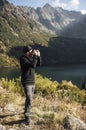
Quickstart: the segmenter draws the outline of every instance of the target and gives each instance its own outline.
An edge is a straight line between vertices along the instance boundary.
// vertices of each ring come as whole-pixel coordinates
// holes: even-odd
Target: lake
[[[41,74],[46,77],[51,78],[51,80],[55,81],[53,80],[55,80],[59,82],[61,82],[63,80],[72,81],[72,83],[79,86],[80,88],[82,84],[85,80],[86,82],[86,64],[78,64],[76,65],[69,65],[54,67],[40,67],[36,68],[36,73]],[[9,68],[3,67],[1,68],[0,69],[0,78],[5,77],[9,77],[7,78],[12,79],[20,76],[20,69],[18,68]]]

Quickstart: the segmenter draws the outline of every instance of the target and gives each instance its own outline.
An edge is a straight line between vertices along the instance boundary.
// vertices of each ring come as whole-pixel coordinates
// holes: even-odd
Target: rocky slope
[[[59,34],[59,32],[63,30],[65,26],[66,27],[67,26],[74,21],[75,21],[81,17],[82,16],[80,12],[78,12],[63,10],[64,9],[57,7],[59,8],[55,8],[51,6],[48,4],[47,4],[42,8],[38,8],[36,12],[38,13],[40,24],[41,22],[43,26],[44,25],[47,29],[48,27],[48,30],[52,30],[51,31],[56,33]]]
[[[86,15],[83,15],[79,20],[75,21],[71,24],[71,23],[66,27],[62,30],[61,35],[66,36],[64,37],[78,38],[86,39]]]
[[[1,4],[2,8],[5,7],[5,9],[15,17],[17,17],[15,18],[21,17],[21,19],[23,19],[27,21],[28,24],[30,21],[30,20],[34,22],[34,26],[30,25],[33,26],[31,27],[36,29],[40,28],[41,29],[49,32],[49,31],[53,33],[57,33],[58,31],[58,33],[63,30],[63,28],[67,26],[74,21],[78,20],[83,15],[79,12],[72,11],[62,10],[64,9],[57,7],[59,8],[55,8],[51,6],[48,4],[47,3],[44,7],[35,9],[30,7],[16,6],[13,5],[9,3],[5,0],[1,0]],[[36,23],[36,27],[35,25]]]

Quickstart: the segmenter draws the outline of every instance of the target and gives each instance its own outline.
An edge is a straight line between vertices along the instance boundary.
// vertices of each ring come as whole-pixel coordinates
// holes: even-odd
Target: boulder
[[[5,108],[4,106],[4,111],[6,111],[7,113],[7,111],[16,113],[14,108],[13,104],[6,104]]]
[[[0,124],[0,130],[6,130],[5,126],[4,126]]]
[[[79,119],[71,115],[68,115],[64,118],[63,123],[64,129],[69,130],[86,130],[86,124],[82,121]]]

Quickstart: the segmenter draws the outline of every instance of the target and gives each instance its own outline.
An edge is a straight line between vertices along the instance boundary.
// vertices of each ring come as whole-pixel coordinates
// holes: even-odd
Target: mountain
[[[18,46],[16,45],[22,46],[30,43],[33,44],[35,42],[40,44],[41,43],[43,45],[47,45],[48,38],[49,39],[52,35],[52,34],[45,32],[44,31],[40,29],[40,25],[37,21],[36,23],[36,14],[35,10],[29,7],[17,7],[12,4],[9,3],[5,0],[1,0],[0,2],[3,4],[0,4],[0,40],[9,48],[13,46]],[[34,20],[30,18],[34,17],[35,16]],[[30,11],[30,15],[29,17],[29,13]]]
[[[85,47],[86,29],[86,15],[83,15],[79,12],[63,10],[63,9],[59,7],[55,8],[47,4],[44,7],[35,9],[31,7],[21,6],[15,6],[11,4],[6,0],[1,0],[0,3],[0,44],[1,48],[7,48],[5,49],[0,49],[0,55],[2,54],[2,50],[5,56],[0,56],[3,58],[0,58],[0,63],[4,64],[9,61],[8,60],[4,61],[4,59],[10,59],[10,58],[7,57],[15,58],[19,58],[22,52],[22,46],[29,44],[30,44],[41,50],[42,55],[43,59],[43,64],[46,65],[54,65],[72,63],[86,63]],[[9,63],[11,65],[12,60],[14,64],[15,59],[11,59]],[[56,53],[57,57],[55,55]],[[46,58],[45,56],[46,53]]]
[[[82,16],[80,12],[70,11],[63,10],[63,9],[58,7],[58,8],[51,7],[49,4],[46,4],[43,8],[39,8],[38,7],[37,12],[39,16],[39,20],[41,24],[42,22],[42,26],[43,25],[47,28],[49,29],[47,30],[50,30],[55,33],[59,34],[60,31],[63,30],[64,27],[68,26],[71,22],[76,20],[77,19],[78,19]]]
[[[83,15],[80,19],[73,22],[72,25],[70,22],[69,26],[65,27],[62,31],[60,35],[62,35],[66,37],[77,38],[79,38],[86,39],[86,15]]]
[[[76,20],[80,18],[83,15],[79,12],[72,11],[62,10],[64,9],[57,7],[59,8],[55,8],[51,6],[48,4],[44,5],[44,7],[35,9],[34,9],[30,7],[24,7],[18,6],[16,7],[17,11],[16,9],[17,14],[19,14],[25,17],[30,20],[30,19],[34,21],[38,24],[39,28],[46,31],[54,33],[61,31],[64,27],[70,24],[71,22]]]
[[[1,7],[5,8],[6,13],[10,14],[13,18],[19,19],[20,18],[24,21],[26,21],[26,24],[30,26],[31,28],[37,30],[39,29],[52,33],[60,34],[58,33],[61,32],[64,28],[65,27],[72,23],[74,21],[78,20],[83,15],[79,12],[71,11],[63,10],[63,9],[59,7],[55,8],[51,6],[48,4],[44,5],[44,7],[35,9],[30,7],[16,6],[13,5],[9,3],[5,0],[1,0]]]

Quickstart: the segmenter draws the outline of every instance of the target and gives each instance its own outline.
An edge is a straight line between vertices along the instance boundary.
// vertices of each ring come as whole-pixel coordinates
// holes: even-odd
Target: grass
[[[58,97],[60,99],[68,99],[72,102],[73,101],[75,101],[84,105],[86,105],[86,95],[85,90],[80,90],[77,86],[72,84],[72,82],[63,80],[61,83],[59,83],[56,81],[52,81],[49,79],[40,75],[35,74],[37,75],[35,75],[36,81],[36,86],[35,93],[39,94],[43,97],[47,96],[52,97]],[[22,95],[24,95],[24,93],[22,87],[21,81],[21,77],[17,78],[12,80],[10,80],[3,78],[2,78],[1,82],[2,80],[3,87],[9,89],[11,91],[19,93]]]
[[[42,129],[43,130],[54,130],[52,129],[59,130],[63,130],[63,120],[64,118],[68,113],[76,117],[80,118],[80,114],[79,113],[84,111],[81,109],[81,105],[75,102],[71,102],[67,103],[68,102],[64,99],[65,100],[59,100],[59,98],[55,97],[43,97],[37,94],[35,94],[34,97],[31,108],[31,115],[30,113],[31,124],[32,130],[38,130]],[[21,126],[19,123],[17,124],[14,122],[18,122],[20,120],[24,118],[23,114],[22,114],[24,110],[24,104],[25,100],[24,96],[19,95],[21,94],[11,92],[11,93],[8,92],[9,96],[8,94],[7,100],[8,98],[8,103],[13,104],[16,114],[13,116],[11,116],[9,112],[9,115],[1,120],[0,123],[6,124],[7,122],[8,126],[7,124],[6,126],[7,130],[10,128],[17,128],[17,129],[21,127],[21,130],[25,127],[21,124]],[[13,122],[15,123],[11,124],[9,126],[9,123],[15,121]],[[4,115],[8,112],[4,111]],[[83,112],[83,117],[84,117],[85,112],[84,114]],[[3,106],[4,107],[5,103]],[[1,98],[0,100],[1,102]]]
[[[86,115],[85,117],[86,110],[84,109],[82,109],[82,101],[86,101],[84,99],[85,97],[86,95],[84,90],[81,90],[71,83],[66,81],[62,81],[62,83],[54,82],[53,82],[45,77],[43,77],[40,75],[36,75],[36,92],[34,96],[31,108],[31,112],[30,116],[31,122],[31,126],[32,130],[41,130],[39,129],[46,130],[63,130],[63,120],[67,114],[70,114],[76,117],[81,118],[85,123],[86,119]],[[0,123],[4,122],[4,124],[8,123],[7,124],[6,126],[7,130],[10,128],[18,129],[20,128],[21,130],[25,129],[24,125],[20,125],[19,120],[24,119],[24,117],[22,113],[24,112],[24,105],[25,99],[23,90],[21,85],[20,78],[15,79],[11,80],[6,79],[2,78],[0,83],[2,87],[2,91],[0,91],[0,107],[4,109],[4,108],[8,103],[13,104],[16,114],[12,116],[9,115],[1,120]],[[1,114],[3,115],[4,114],[5,115],[8,111],[5,110],[3,114],[3,111]],[[81,100],[81,96],[83,96],[84,98]],[[77,95],[78,95],[76,98],[74,97]],[[79,101],[78,98],[79,98],[80,98]],[[51,87],[51,91],[50,89]],[[77,98],[77,101],[76,99]]]

